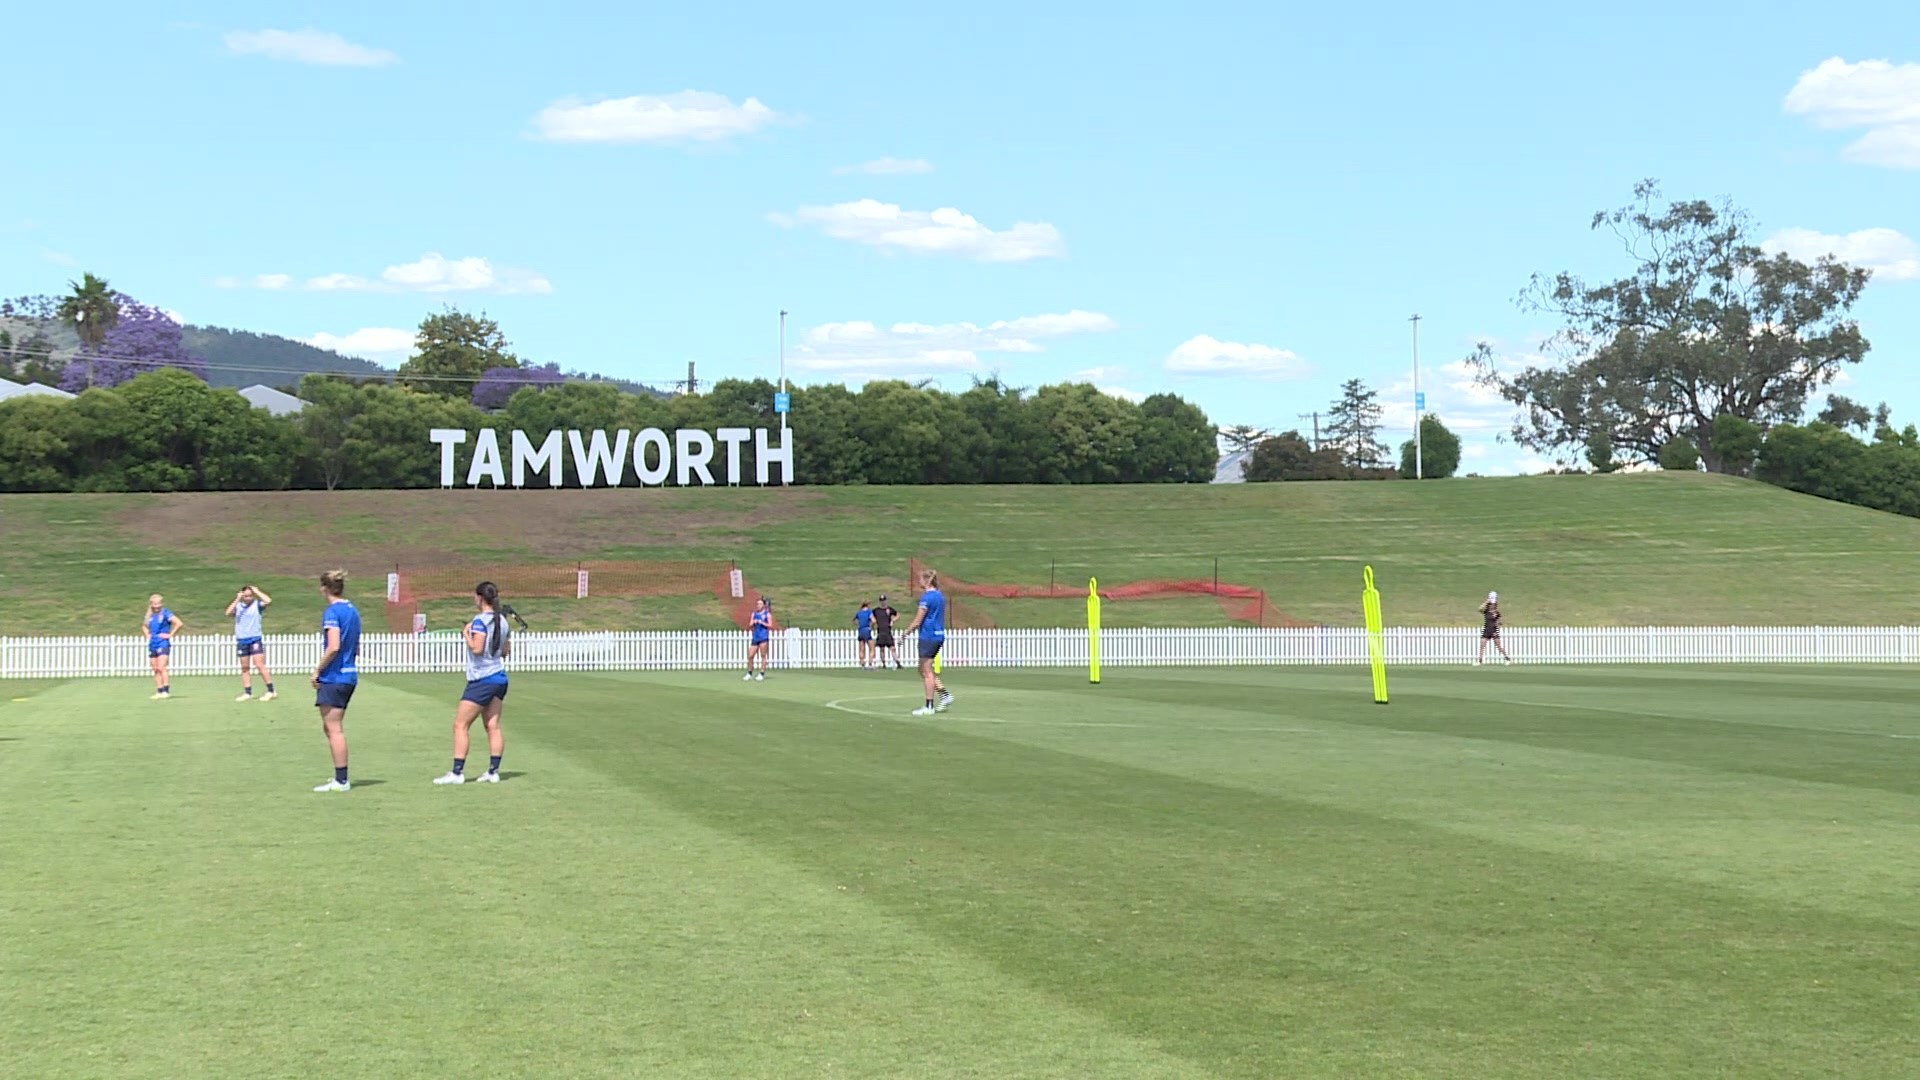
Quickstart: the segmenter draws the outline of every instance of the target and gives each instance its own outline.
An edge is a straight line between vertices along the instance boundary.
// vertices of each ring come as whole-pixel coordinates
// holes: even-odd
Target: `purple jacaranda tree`
[[[60,388],[76,393],[91,386],[108,387],[119,385],[144,372],[163,367],[180,368],[205,381],[207,374],[205,360],[186,350],[181,325],[165,312],[120,294],[114,294],[120,317],[94,354],[84,348],[67,363]]]
[[[565,381],[556,363],[543,366],[513,367],[497,367],[486,369],[476,383],[471,400],[476,407],[487,410],[495,410],[505,406],[514,393],[525,387],[545,389],[560,385]]]

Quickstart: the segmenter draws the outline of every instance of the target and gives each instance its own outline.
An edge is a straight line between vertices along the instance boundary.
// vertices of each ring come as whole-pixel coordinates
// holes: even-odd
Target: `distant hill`
[[[206,359],[209,384],[216,386],[244,387],[258,383],[276,387],[297,385],[302,375],[318,372],[338,374],[359,378],[391,378],[393,371],[366,360],[343,355],[280,336],[231,329],[190,325],[183,329],[183,341],[189,351]]]

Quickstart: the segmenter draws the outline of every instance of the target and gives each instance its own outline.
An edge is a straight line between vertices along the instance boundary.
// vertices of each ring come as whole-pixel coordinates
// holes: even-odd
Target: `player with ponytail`
[[[464,772],[470,741],[470,728],[476,720],[484,718],[490,757],[488,771],[472,779],[479,783],[498,783],[504,741],[499,721],[509,684],[504,662],[512,650],[506,618],[514,612],[500,601],[497,585],[485,580],[475,587],[474,596],[477,613],[465,629],[467,686],[456,709],[453,727],[453,764],[450,772],[434,780],[434,784],[461,784],[467,781]]]

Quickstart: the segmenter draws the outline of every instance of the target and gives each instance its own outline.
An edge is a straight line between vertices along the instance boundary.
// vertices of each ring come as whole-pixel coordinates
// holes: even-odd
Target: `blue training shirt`
[[[262,638],[262,606],[258,600],[237,605],[235,612],[235,638],[241,642]]]
[[[937,588],[930,588],[920,597],[919,605],[927,610],[919,629],[920,636],[925,639],[944,641],[945,632],[946,598]]]
[[[871,633],[873,611],[863,608],[856,611],[856,625],[859,633]]]
[[[357,656],[361,633],[361,620],[358,612],[348,600],[340,599],[330,603],[323,613],[322,624],[324,650],[326,629],[339,630],[339,650],[320,673],[318,682],[338,684],[357,684]]]
[[[150,650],[169,643],[159,635],[169,632],[174,616],[170,609],[164,608],[158,612],[150,614],[147,620],[147,626]]]

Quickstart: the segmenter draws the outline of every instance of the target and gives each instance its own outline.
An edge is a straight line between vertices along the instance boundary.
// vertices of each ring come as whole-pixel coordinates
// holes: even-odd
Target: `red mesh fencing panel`
[[[509,603],[515,597],[578,598],[581,594],[581,574],[585,573],[587,597],[619,597],[680,596],[712,593],[737,627],[747,628],[755,596],[741,574],[739,596],[734,595],[735,566],[727,562],[671,561],[595,561],[571,563],[468,564],[425,567],[397,566],[398,591],[386,604],[389,629],[397,633],[411,632],[420,601],[466,598],[480,581],[493,581]]]
[[[1229,620],[1265,627],[1298,627],[1316,625],[1292,618],[1273,605],[1263,589],[1205,579],[1162,579],[1101,586],[1099,592],[1103,602],[1172,598],[1197,595],[1214,596]],[[954,598],[967,596],[1000,599],[1032,599],[1085,600],[1086,588],[1059,585],[985,584],[966,582],[939,571],[940,584],[953,612],[952,624],[962,627],[985,628],[993,626],[990,617]],[[923,572],[934,568],[916,558],[910,560],[909,597],[917,593]]]

